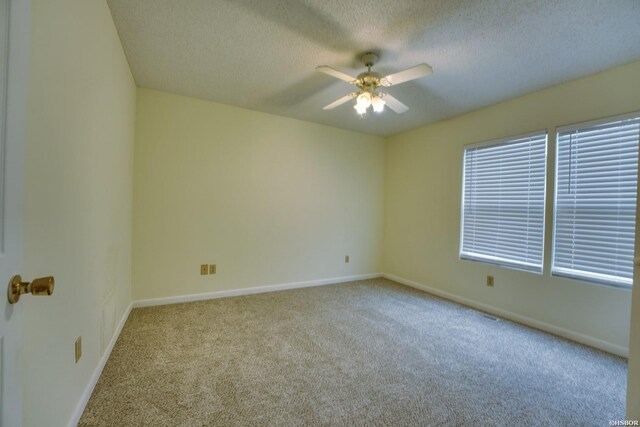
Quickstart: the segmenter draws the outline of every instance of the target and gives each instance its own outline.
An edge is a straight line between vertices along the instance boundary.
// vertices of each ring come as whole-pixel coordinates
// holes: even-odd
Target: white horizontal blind
[[[638,147],[640,127],[640,118],[636,117],[617,119],[606,123],[585,125],[571,129],[559,129],[557,136],[557,163],[556,170],[554,248],[552,272],[554,274],[621,286],[632,286],[638,168]]]
[[[460,258],[487,262],[537,272],[542,272],[545,198],[546,154],[547,134],[542,132],[533,135],[472,146],[465,148],[464,155],[461,246]]]

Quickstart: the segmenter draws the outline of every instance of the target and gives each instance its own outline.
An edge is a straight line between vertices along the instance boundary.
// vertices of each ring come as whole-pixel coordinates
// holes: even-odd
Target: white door
[[[30,15],[29,0],[0,0],[0,386],[0,427],[21,426],[22,401],[21,370],[20,360],[22,343],[22,303],[9,304],[7,296],[7,287],[11,277],[19,273],[22,266],[23,171],[24,149],[26,129],[26,114],[29,22]]]

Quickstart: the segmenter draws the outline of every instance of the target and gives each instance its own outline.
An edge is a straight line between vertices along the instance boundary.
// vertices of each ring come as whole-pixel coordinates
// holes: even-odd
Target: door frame
[[[1,0],[6,7],[8,22],[8,37],[4,37],[6,58],[6,80],[0,82],[6,89],[3,111],[5,122],[0,160],[3,164],[0,180],[2,203],[0,207],[0,225],[2,229],[0,253],[2,272],[0,276],[0,294],[3,299],[0,307],[4,307],[2,320],[7,326],[5,333],[7,341],[3,343],[2,368],[2,376],[6,378],[11,377],[8,382],[10,389],[0,390],[0,403],[3,407],[0,422],[10,426],[18,426],[22,425],[24,368],[20,362],[22,354],[22,304],[9,305],[6,296],[6,287],[11,276],[20,273],[22,268],[23,252],[24,158],[26,140],[29,50],[31,7],[31,0]]]

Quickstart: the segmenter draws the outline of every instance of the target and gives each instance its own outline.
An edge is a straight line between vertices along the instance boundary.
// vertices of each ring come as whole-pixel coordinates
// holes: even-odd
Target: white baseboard
[[[629,348],[625,347],[560,327],[528,317],[475,301],[444,291],[390,274],[383,273],[382,277],[426,292],[440,297],[466,305],[497,316],[501,317],[547,332],[611,353],[623,357],[628,357]]]
[[[81,397],[76,406],[69,423],[69,427],[76,427],[89,400],[112,351],[119,336],[133,307],[133,303],[130,303],[119,322],[108,345],[98,363]]]
[[[204,300],[239,296],[278,291],[311,287],[376,278],[383,276],[379,273],[366,274],[337,277],[333,278],[305,281],[246,288],[195,294],[184,295],[169,297],[138,300],[133,303],[133,308],[172,304]]]

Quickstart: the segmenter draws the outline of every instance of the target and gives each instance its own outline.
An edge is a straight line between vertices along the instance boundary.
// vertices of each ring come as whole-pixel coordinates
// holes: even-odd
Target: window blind
[[[638,168],[638,146],[640,127],[640,117],[636,116],[595,124],[589,124],[567,129],[559,129],[557,135],[557,164],[556,169],[554,247],[552,274],[623,286],[632,286]]]
[[[481,261],[542,273],[545,197],[546,159],[547,133],[541,133],[465,147],[464,155],[463,191],[460,258]]]

